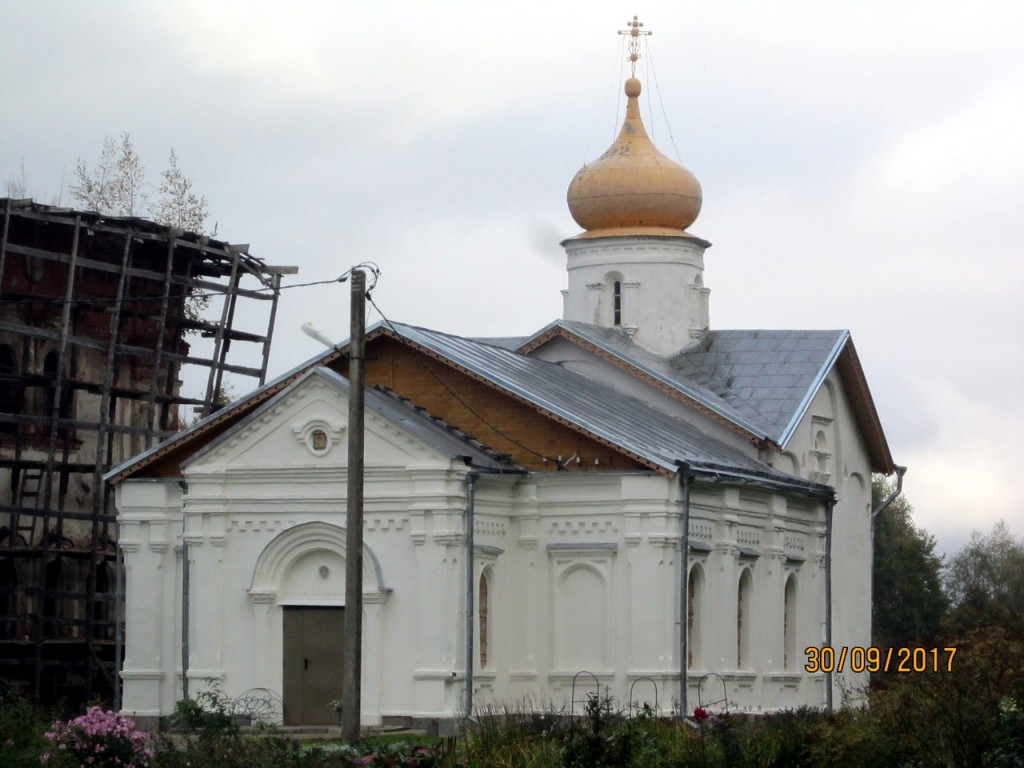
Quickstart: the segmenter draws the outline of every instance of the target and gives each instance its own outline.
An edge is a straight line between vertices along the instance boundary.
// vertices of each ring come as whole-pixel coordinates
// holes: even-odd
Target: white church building
[[[709,703],[754,711],[829,704],[843,683],[839,675],[806,670],[806,647],[868,647],[871,636],[871,476],[895,467],[848,331],[711,330],[703,257],[710,243],[689,232],[702,206],[696,177],[653,147],[639,116],[640,81],[630,77],[625,125],[610,150],[580,170],[568,188],[569,210],[584,232],[564,241],[568,275],[563,317],[526,338],[464,338],[401,323],[381,323],[366,334],[362,723],[369,725],[449,719],[486,703],[525,700],[575,708],[597,685],[620,702],[657,700],[662,713]],[[329,703],[341,696],[341,629],[345,606],[345,527],[348,402],[347,347],[341,344],[202,421],[180,435],[113,470],[126,579],[126,642],[122,710],[141,718],[168,715],[181,695],[215,685],[231,698],[258,687],[280,696],[288,725],[337,722]]]

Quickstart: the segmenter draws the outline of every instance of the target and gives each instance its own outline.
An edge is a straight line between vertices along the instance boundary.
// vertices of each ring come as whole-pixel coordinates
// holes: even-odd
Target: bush
[[[217,688],[201,692],[193,699],[184,699],[177,702],[172,720],[172,726],[207,737],[239,736],[240,727],[233,714],[233,702]]]
[[[1000,713],[999,724],[997,732],[999,737],[996,747],[986,755],[987,760],[986,764],[994,768],[1019,768],[1024,765],[1024,714],[1013,698],[1005,696],[1000,703]]]
[[[1024,700],[1024,643],[1020,637],[999,628],[991,628],[967,636],[955,643],[958,649],[952,661],[952,671],[929,671],[921,673],[894,675],[880,681],[871,698],[871,712],[882,736],[888,738],[890,754],[903,756],[907,762],[923,768],[974,768],[985,764],[986,755],[1000,739],[1001,718],[1000,703],[1007,695],[1018,701]]]
[[[628,741],[621,727],[622,717],[613,711],[612,698],[589,695],[582,726],[571,729],[563,747],[561,765],[565,768],[619,768],[627,763]]]
[[[47,726],[37,716],[31,705],[20,695],[8,686],[4,681],[0,681],[0,764],[6,768],[25,768],[38,766],[40,753],[45,749],[47,743],[43,736]]]
[[[45,734],[46,740],[50,742],[50,749],[40,754],[40,763],[45,764],[59,764],[71,761],[76,765],[100,768],[147,768],[153,756],[153,750],[148,733],[135,730],[134,720],[93,705],[85,714],[66,722],[57,720]]]

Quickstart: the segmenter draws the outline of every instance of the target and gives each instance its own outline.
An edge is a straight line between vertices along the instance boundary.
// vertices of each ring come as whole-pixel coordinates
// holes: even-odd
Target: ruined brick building
[[[283,269],[271,268],[239,246],[136,218],[119,218],[37,204],[30,200],[1,199],[0,246],[0,677],[40,703],[76,703],[96,698],[117,699],[114,672],[122,643],[115,513],[103,472],[176,432],[184,412],[205,413],[215,408],[228,376],[264,382]],[[248,332],[235,327],[240,301],[249,305],[260,329]]]

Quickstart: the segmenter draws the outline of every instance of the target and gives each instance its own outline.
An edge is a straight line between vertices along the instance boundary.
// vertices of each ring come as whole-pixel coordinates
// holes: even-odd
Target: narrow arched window
[[[796,636],[796,576],[791,574],[786,583],[784,595],[784,623],[783,632],[784,644],[783,667],[787,670],[791,669],[797,657]]]
[[[613,282],[613,326],[622,326],[622,286],[621,281],[617,280]]]
[[[489,584],[486,574],[481,574],[479,582],[478,599],[479,651],[480,665],[482,669],[487,667],[489,655],[489,614],[490,610],[489,601]]]
[[[819,472],[824,473],[828,472],[828,441],[825,433],[822,429],[815,434],[814,447],[817,456],[817,468]]]
[[[745,669],[750,662],[751,604],[752,580],[749,569],[744,569],[739,581],[737,600],[737,669]]]
[[[688,583],[687,610],[687,666],[690,670],[700,663],[700,652],[702,581],[700,566],[696,566],[690,572]]]

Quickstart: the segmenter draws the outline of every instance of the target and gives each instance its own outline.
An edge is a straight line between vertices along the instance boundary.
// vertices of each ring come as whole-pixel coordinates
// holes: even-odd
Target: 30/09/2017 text
[[[830,647],[806,647],[805,652],[807,663],[803,666],[807,673],[877,672],[893,672],[900,673],[923,672],[951,672],[957,647],[934,648],[912,647],[897,647],[885,649],[874,647],[842,647],[834,649]]]

